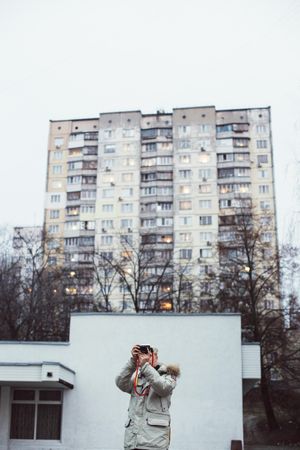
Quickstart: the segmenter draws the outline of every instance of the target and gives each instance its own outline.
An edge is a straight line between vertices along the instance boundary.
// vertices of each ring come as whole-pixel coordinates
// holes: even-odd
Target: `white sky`
[[[0,48],[1,52],[0,94],[1,159],[0,170],[0,225],[38,225],[42,223],[46,174],[47,143],[49,119],[63,119],[98,116],[99,112],[133,109],[140,109],[145,113],[162,108],[168,111],[174,107],[215,105],[217,109],[272,106],[272,118],[279,233],[281,240],[286,234],[294,212],[300,205],[296,205],[296,178],[300,179],[300,68],[299,55],[300,33],[300,0],[154,0],[150,1],[140,0],[0,0]]]

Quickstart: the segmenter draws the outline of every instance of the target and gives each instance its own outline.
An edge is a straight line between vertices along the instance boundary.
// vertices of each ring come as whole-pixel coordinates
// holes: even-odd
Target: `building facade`
[[[53,263],[68,265],[82,274],[83,284],[66,286],[70,293],[104,297],[114,310],[130,309],[135,298],[141,309],[180,310],[176,305],[191,302],[192,285],[197,298],[213,295],[205,281],[211,273],[216,273],[220,265],[218,242],[234,240],[232,230],[242,210],[255,208],[256,214],[269,219],[264,236],[272,256],[277,247],[270,107],[229,110],[217,110],[213,105],[204,107],[176,108],[170,113],[143,114],[139,111],[101,113],[97,119],[50,121],[45,212],[45,230],[52,239],[51,246],[61,249]],[[95,283],[95,253],[101,260],[101,280]]]

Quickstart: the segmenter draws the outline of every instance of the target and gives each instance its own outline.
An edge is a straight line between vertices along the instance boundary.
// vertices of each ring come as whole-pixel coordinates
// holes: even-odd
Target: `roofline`
[[[63,122],[69,122],[84,121],[99,120],[99,117],[94,117],[92,118],[83,118],[63,119],[59,120],[55,119],[50,119],[49,121],[50,123]]]
[[[249,107],[241,108],[225,109],[216,110],[216,112],[220,112],[233,111],[245,111],[249,110],[266,109],[271,109],[271,106],[267,106],[263,107]]]
[[[189,313],[185,314],[179,313],[127,313],[95,312],[71,312],[71,316],[89,316],[93,315],[98,316],[114,316],[137,317],[167,317],[165,316],[172,317],[187,317],[212,316],[216,317],[223,316],[241,316],[241,313]]]
[[[181,107],[173,108],[173,111],[187,109],[201,109],[214,108],[215,110],[215,105],[206,105],[202,106],[195,106]]]
[[[67,341],[34,341],[14,340],[0,340],[0,346],[3,345],[9,344],[10,345],[40,345],[65,346],[69,346],[71,342]]]
[[[40,362],[0,362],[0,367],[5,366],[34,366],[53,365],[57,365],[69,371],[74,374],[76,374],[76,372],[72,369],[61,363],[56,361],[44,361]]]
[[[141,115],[141,110],[122,110],[118,111],[104,112],[99,113],[101,117],[103,115],[118,114],[123,114],[136,113],[140,113]]]

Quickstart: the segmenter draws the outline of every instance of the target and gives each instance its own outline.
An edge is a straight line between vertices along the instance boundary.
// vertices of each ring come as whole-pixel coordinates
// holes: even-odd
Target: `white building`
[[[120,450],[123,445],[124,426],[129,398],[115,386],[115,377],[129,357],[130,349],[135,343],[150,344],[158,347],[160,360],[167,363],[179,363],[183,373],[174,392],[171,409],[172,423],[171,450],[229,450],[232,440],[243,441],[243,393],[260,378],[260,348],[257,344],[242,345],[240,318],[239,314],[161,315],[73,314],[71,321],[70,343],[0,342],[0,450]]]

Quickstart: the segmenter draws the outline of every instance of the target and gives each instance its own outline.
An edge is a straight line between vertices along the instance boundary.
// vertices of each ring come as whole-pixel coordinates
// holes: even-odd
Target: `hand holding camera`
[[[132,348],[131,353],[132,357],[134,358],[135,362],[139,362],[139,365],[142,366],[147,362],[151,362],[152,358],[153,348],[149,345],[136,345]]]

